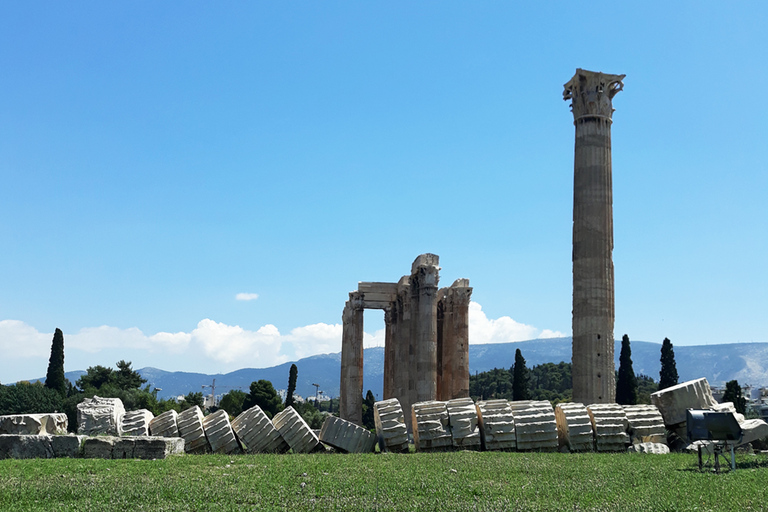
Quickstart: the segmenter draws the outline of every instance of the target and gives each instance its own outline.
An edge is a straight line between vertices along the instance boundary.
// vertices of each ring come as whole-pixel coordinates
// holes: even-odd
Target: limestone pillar
[[[469,332],[469,304],[472,291],[468,279],[457,279],[450,288],[444,288],[440,294],[441,299],[438,308],[438,395],[437,399],[444,401],[469,397],[469,361],[468,354]]]
[[[613,238],[611,149],[612,99],[623,87],[622,81],[625,75],[613,75],[577,69],[576,74],[565,86],[564,99],[571,100],[575,131],[573,238],[573,315],[572,319],[573,339],[572,369],[573,383],[573,401],[587,404],[615,402],[614,351],[614,269],[612,260]]]
[[[349,301],[346,302],[342,317],[343,324],[341,364],[340,409],[339,414],[342,419],[361,425],[362,421],[363,367],[363,321],[364,317],[363,298],[359,292],[351,292]]]
[[[437,296],[439,277],[438,256],[431,254],[422,254],[413,263],[410,281],[414,315],[412,333],[412,341],[416,365],[414,379],[415,388],[412,403],[432,400],[436,400],[437,364]]]
[[[405,424],[411,432],[410,407],[413,402],[409,389],[414,388],[413,381],[415,366],[411,341],[411,303],[409,278],[405,276],[398,282],[398,289],[397,298],[393,306],[393,363],[391,367],[392,371],[393,393],[389,398],[385,394],[385,399],[394,398],[398,399],[405,414]]]
[[[394,304],[384,310],[385,328],[384,363],[383,386],[383,399],[388,399],[394,397],[394,377],[393,366],[395,362],[395,340],[394,340],[396,328],[395,324],[397,317]]]

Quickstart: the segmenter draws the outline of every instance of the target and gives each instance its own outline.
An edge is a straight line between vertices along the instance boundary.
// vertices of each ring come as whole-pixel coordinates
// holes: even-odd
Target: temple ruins
[[[457,279],[450,287],[438,289],[439,275],[439,256],[432,254],[422,254],[413,262],[410,276],[403,276],[397,283],[375,282],[359,282],[357,290],[350,293],[342,314],[343,326],[341,362],[340,418],[362,425],[363,371],[363,309],[384,309],[385,325],[385,349],[383,399],[398,398],[410,430],[411,405],[418,402],[469,397],[468,324],[469,303],[472,290],[467,279]]]
[[[573,401],[588,404],[615,402],[614,349],[614,268],[612,258],[613,240],[611,145],[612,99],[623,87],[623,75],[614,75],[578,69],[572,79],[564,85],[564,100],[571,100],[571,109],[574,117],[575,133],[573,231],[573,308],[572,315],[573,343],[572,361]]]

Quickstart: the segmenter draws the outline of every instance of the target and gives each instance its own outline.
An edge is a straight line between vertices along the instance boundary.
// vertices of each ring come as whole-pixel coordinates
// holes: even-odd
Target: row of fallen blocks
[[[432,401],[417,403],[412,406],[413,443],[417,451],[456,449],[538,451],[622,451],[626,450],[667,453],[665,426],[659,410],[653,405],[622,406],[617,404],[595,404],[587,406],[579,403],[563,403],[554,407],[547,401],[523,401],[489,400],[475,403],[469,398],[444,401]],[[408,438],[404,414],[397,398],[375,403],[374,412],[378,440],[381,451],[403,452],[408,450]]]

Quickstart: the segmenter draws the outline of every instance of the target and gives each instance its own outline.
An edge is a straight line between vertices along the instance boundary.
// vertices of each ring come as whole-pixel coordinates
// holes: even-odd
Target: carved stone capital
[[[436,293],[439,280],[439,267],[431,265],[427,266],[421,266],[416,269],[414,276],[418,284],[419,289],[422,290],[429,288],[434,288]]]
[[[364,310],[364,294],[360,292],[356,291],[354,292],[350,292],[349,297],[349,303],[353,309],[358,310]]]
[[[576,123],[579,119],[592,118],[602,118],[610,122],[614,110],[612,106],[612,98],[623,89],[623,79],[626,75],[616,75],[584,70],[579,68],[571,80],[564,85],[563,100],[571,100],[571,109]]]

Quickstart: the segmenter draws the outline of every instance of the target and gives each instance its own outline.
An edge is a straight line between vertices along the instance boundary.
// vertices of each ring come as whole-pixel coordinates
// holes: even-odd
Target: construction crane
[[[209,388],[211,389],[211,402],[210,407],[217,405],[215,391],[216,387],[216,379],[214,378],[211,385],[201,385],[202,389]],[[219,388],[238,389],[242,389],[242,386],[219,386]]]

